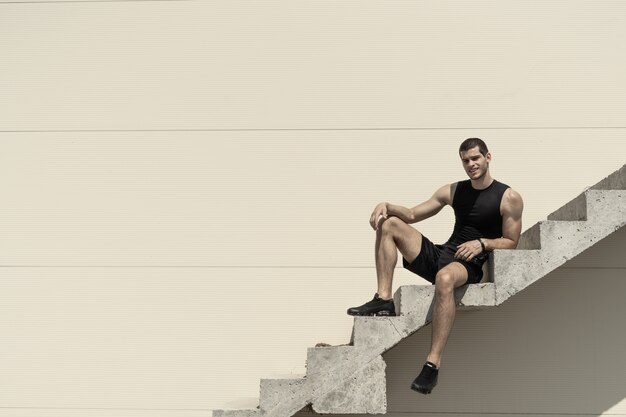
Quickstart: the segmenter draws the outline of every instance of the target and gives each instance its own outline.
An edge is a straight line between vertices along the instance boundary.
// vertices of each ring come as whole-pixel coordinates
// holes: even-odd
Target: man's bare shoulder
[[[513,215],[521,215],[524,205],[523,200],[521,194],[512,188],[508,188],[504,193],[502,203],[502,210],[503,214],[506,213]]]

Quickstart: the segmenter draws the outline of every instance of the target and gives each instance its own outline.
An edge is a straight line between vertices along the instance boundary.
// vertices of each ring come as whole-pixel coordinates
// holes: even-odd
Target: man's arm
[[[435,215],[446,205],[451,205],[453,195],[456,184],[446,184],[437,190],[429,199],[418,205],[412,208],[408,208],[401,206],[388,203],[380,203],[374,210],[370,219],[370,223],[375,230],[377,229],[380,215],[385,219],[391,216],[397,217],[409,224],[419,222]]]
[[[521,232],[522,224],[523,201],[521,195],[512,189],[508,189],[504,194],[501,208],[502,210],[503,223],[502,225],[503,237],[495,239],[482,239],[487,251],[498,249],[516,249]]]

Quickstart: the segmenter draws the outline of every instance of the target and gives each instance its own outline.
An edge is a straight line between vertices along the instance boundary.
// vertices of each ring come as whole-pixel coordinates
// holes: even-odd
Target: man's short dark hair
[[[459,154],[467,151],[475,147],[479,147],[479,151],[484,157],[489,152],[487,146],[484,141],[479,138],[469,138],[461,143],[459,150]]]

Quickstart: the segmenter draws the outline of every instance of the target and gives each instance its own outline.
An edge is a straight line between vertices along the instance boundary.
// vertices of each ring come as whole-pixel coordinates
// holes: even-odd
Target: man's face
[[[478,146],[460,154],[463,166],[470,179],[477,180],[483,177],[487,173],[491,156],[489,152],[484,157],[480,152]]]

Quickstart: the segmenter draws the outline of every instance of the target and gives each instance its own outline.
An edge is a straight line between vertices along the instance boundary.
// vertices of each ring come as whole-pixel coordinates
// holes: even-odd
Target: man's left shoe
[[[393,299],[385,300],[379,297],[377,292],[372,300],[360,306],[356,307],[352,307],[347,310],[347,315],[358,316],[396,316],[394,300]]]
[[[434,388],[437,384],[439,370],[434,364],[430,362],[426,362],[421,372],[413,382],[411,386],[412,390],[419,392],[423,394],[430,394]]]

